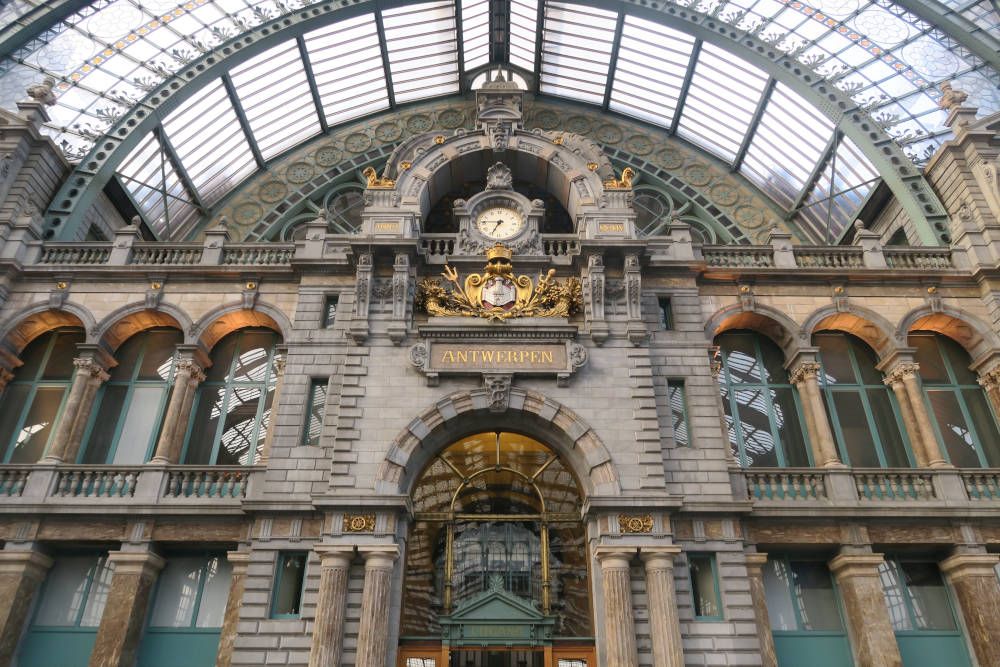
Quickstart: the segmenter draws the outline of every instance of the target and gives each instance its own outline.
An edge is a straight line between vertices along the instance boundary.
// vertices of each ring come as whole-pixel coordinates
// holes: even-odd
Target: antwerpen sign
[[[570,375],[587,361],[586,350],[579,344],[569,341],[547,343],[495,342],[486,340],[462,342],[452,341],[423,341],[410,348],[410,362],[427,375],[430,382],[434,383],[440,374],[457,374],[468,375],[492,373],[556,375],[559,381],[568,381]]]

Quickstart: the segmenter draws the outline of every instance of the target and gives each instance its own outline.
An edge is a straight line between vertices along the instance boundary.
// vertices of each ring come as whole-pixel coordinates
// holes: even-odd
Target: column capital
[[[805,381],[813,380],[816,381],[821,373],[821,366],[817,361],[809,360],[802,360],[789,370],[789,382],[793,385],[797,385]]]
[[[203,367],[194,359],[181,357],[176,363],[175,368],[175,376],[182,373],[188,376],[189,379],[199,383],[203,382],[206,378]]]
[[[602,569],[628,568],[632,559],[637,554],[637,547],[632,547],[604,545],[595,547],[594,553],[595,558],[600,562]]]
[[[978,553],[976,554],[956,554],[940,562],[939,567],[941,571],[949,580],[953,581],[969,577],[989,577],[994,579],[997,575],[995,569],[996,564],[1000,561],[1000,554]]]
[[[399,554],[399,550],[398,545],[380,545],[358,546],[358,550],[364,559],[366,569],[392,569]]]
[[[752,552],[750,553],[745,553],[745,564],[748,569],[762,569],[766,564],[768,560],[768,553]]]
[[[113,551],[108,554],[108,563],[114,565],[114,573],[147,576],[159,571],[165,566],[166,562],[164,558],[151,551],[128,552],[122,551]]]
[[[40,579],[44,576],[44,572],[51,568],[54,562],[52,558],[38,551],[0,551],[0,575],[8,575],[33,574]]]
[[[978,382],[985,390],[989,391],[1000,387],[1000,365],[987,369],[978,370]]]
[[[681,547],[676,545],[648,547],[640,547],[639,552],[640,559],[644,562],[646,569],[672,569],[674,564],[674,558],[682,552]]]
[[[226,556],[228,561],[232,566],[233,574],[242,574],[246,571],[250,561],[250,553],[245,551],[227,551]]]
[[[109,380],[109,375],[106,371],[105,367],[92,356],[88,356],[77,357],[73,359],[73,364],[79,373],[87,375],[102,382]]]
[[[313,550],[319,555],[322,568],[344,568],[349,567],[354,558],[354,549],[352,546],[338,545],[316,545]]]
[[[837,579],[859,576],[876,576],[878,568],[884,561],[884,555],[873,553],[841,553],[829,561],[828,565],[831,572]]]
[[[915,379],[919,373],[919,364],[911,361],[901,361],[888,368],[884,369],[884,384],[890,386],[895,383]]]

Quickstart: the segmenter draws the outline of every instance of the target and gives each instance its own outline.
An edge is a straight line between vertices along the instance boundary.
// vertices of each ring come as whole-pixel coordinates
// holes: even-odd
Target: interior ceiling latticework
[[[378,2],[330,18],[328,24],[288,39],[235,64],[169,112],[116,167],[116,176],[152,231],[162,239],[188,232],[241,183],[289,150],[337,125],[414,100],[464,93],[473,72],[493,63],[523,70],[538,94],[575,100],[646,121],[697,146],[729,164],[769,196],[817,242],[834,242],[850,223],[877,182],[879,174],[866,157],[819,108],[773,76],[719,46],[636,15],[620,3],[588,4],[540,0],[441,0],[429,2]],[[944,114],[937,106],[941,81],[953,81],[984,114],[1000,111],[1000,75],[997,70],[1000,20],[994,0],[919,2],[956,31],[933,25],[902,7],[917,0],[730,0],[695,0],[689,6],[754,35],[836,83],[919,162],[945,138]],[[58,20],[68,0],[13,0],[0,9],[0,38],[20,46],[0,62],[0,104],[8,108],[45,75],[55,76],[57,101],[46,129],[72,160],[84,157],[103,133],[161,83],[214,48],[255,27],[305,7],[323,8],[306,0],[187,0],[97,0]],[[21,29],[34,31],[30,39],[10,40]]]

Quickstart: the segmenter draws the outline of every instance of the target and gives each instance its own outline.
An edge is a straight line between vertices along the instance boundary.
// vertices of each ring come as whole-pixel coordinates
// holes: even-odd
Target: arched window
[[[552,637],[592,637],[585,536],[580,514],[582,501],[575,478],[548,446],[523,435],[506,432],[486,432],[465,437],[443,450],[428,466],[413,491],[414,526],[407,543],[406,576],[401,635],[416,641],[440,641],[443,630],[493,592],[525,601],[552,621]],[[502,618],[484,620],[503,624]]]
[[[166,407],[172,379],[176,346],[183,341],[183,334],[175,329],[160,329],[142,332],[131,337],[116,352],[117,365],[110,370],[110,378],[102,387],[96,399],[82,460],[83,463],[140,464],[148,460],[154,448]]]
[[[35,463],[43,456],[52,433],[52,428],[60,413],[74,376],[73,360],[76,355],[76,346],[84,341],[84,332],[78,329],[68,329],[46,333],[32,341],[21,354],[22,366],[16,369],[14,375],[3,396],[4,409],[0,410],[0,443],[3,447],[3,463]]]
[[[920,375],[940,442],[944,444],[944,454],[952,464],[961,467],[1000,467],[1000,439],[995,418],[983,390],[978,384],[977,377],[969,368],[971,360],[968,354],[958,343],[947,337],[929,332],[915,332],[908,337],[909,345],[916,348],[915,359],[920,367]]]
[[[824,332],[813,335],[813,343],[818,347],[822,370],[820,381],[829,415],[843,462],[856,467],[910,467],[912,463],[895,398],[883,381],[883,374],[876,369],[877,359],[872,350],[861,340],[851,335],[837,332]]]
[[[192,415],[183,462],[187,464],[246,465],[256,463],[260,457],[259,449],[266,435],[276,378],[273,366],[275,349],[280,339],[272,330],[244,329],[227,336],[217,343],[211,354],[212,365],[206,370],[206,380],[200,385]]]
[[[790,384],[783,363],[783,356],[779,348],[764,336],[747,331],[725,333],[715,338],[723,359],[723,370],[719,379],[731,447],[735,458],[744,466],[772,467],[781,466],[810,466],[806,436],[798,394]]]

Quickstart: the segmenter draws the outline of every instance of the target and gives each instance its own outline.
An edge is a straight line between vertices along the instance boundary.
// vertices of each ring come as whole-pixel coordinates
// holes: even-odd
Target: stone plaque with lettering
[[[410,348],[410,362],[426,375],[433,385],[441,374],[471,375],[499,373],[539,375],[554,375],[561,384],[567,382],[571,374],[587,362],[587,353],[583,346],[571,341],[545,343],[478,340],[474,341],[423,341]]]

